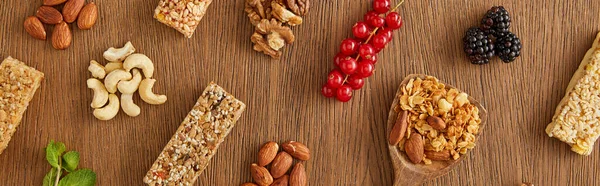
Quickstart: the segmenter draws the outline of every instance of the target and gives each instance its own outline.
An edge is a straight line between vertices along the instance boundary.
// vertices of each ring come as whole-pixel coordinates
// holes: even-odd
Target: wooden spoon
[[[388,146],[394,169],[394,175],[395,179],[394,184],[396,186],[402,186],[419,185],[426,181],[446,174],[460,163],[469,153],[460,156],[460,158],[456,160],[444,161],[432,161],[432,165],[419,164],[415,164],[411,162],[405,152],[400,151],[399,147],[388,144]],[[399,113],[395,111],[394,107],[399,104],[399,96],[401,93],[401,88],[409,82],[409,80],[418,78],[425,79],[427,75],[421,74],[410,74],[401,83],[396,94],[390,110],[386,135],[389,140],[389,135],[392,128],[395,123]],[[476,136],[476,142],[483,130],[487,119],[487,111],[479,102],[470,96],[468,98],[471,103],[478,107],[481,121],[479,132]],[[456,88],[447,84],[446,84],[446,88]]]

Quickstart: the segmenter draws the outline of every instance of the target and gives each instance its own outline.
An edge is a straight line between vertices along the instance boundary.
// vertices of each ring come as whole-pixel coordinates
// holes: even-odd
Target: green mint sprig
[[[46,155],[46,159],[52,167],[50,171],[46,175],[43,180],[43,186],[94,186],[96,182],[96,174],[92,170],[88,169],[82,169],[76,170],[80,160],[79,153],[75,151],[71,151],[64,153],[66,149],[65,145],[60,142],[55,142],[51,140],[45,149]]]

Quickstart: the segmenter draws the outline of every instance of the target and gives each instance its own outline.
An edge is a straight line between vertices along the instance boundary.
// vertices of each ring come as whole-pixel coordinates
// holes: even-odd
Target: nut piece
[[[56,9],[52,7],[48,6],[40,6],[36,12],[36,17],[38,17],[41,22],[48,24],[57,24],[63,21],[63,17],[61,13]]]
[[[420,163],[423,159],[424,155],[424,143],[421,135],[417,133],[412,133],[414,134],[411,134],[409,139],[405,141],[404,148],[406,153],[409,158],[412,162],[416,164]]]
[[[286,2],[289,9],[297,15],[302,16],[306,15],[307,14],[310,7],[310,3],[309,0],[287,0]]]
[[[123,63],[121,62],[111,62],[107,64],[106,63],[105,67],[104,67],[107,74],[110,73],[115,70],[119,69],[123,69]]]
[[[297,163],[292,170],[290,174],[289,183],[290,186],[306,186],[307,184],[307,178],[305,168],[303,164],[301,163]]]
[[[449,150],[444,150],[439,152],[433,151],[425,151],[425,157],[431,160],[442,161],[450,160],[451,156],[451,154]]]
[[[440,118],[436,116],[428,116],[426,119],[427,123],[432,127],[437,130],[442,130],[446,128],[446,123]]]
[[[273,184],[273,178],[270,174],[266,168],[258,166],[258,165],[253,163],[251,166],[251,173],[252,177],[257,184],[261,186],[269,186],[272,182]]]
[[[87,80],[87,86],[94,91],[94,96],[91,105],[92,108],[99,108],[105,105],[109,98],[107,90],[106,90],[104,85],[100,80],[93,78],[91,78]]]
[[[91,29],[95,24],[97,20],[98,16],[98,9],[95,3],[91,2],[82,8],[80,14],[79,12],[79,17],[77,21],[77,25],[79,29],[84,30]]]
[[[119,82],[120,81],[124,81],[131,80],[132,78],[132,74],[130,74],[130,73],[120,69],[118,69],[111,72],[105,77],[104,82],[105,85],[107,90],[111,93],[115,93],[117,90],[117,85]]]
[[[96,61],[91,59],[90,64],[88,68],[88,71],[90,71],[93,77],[100,79],[102,79],[105,77],[106,73],[105,68],[100,64]]]
[[[119,98],[114,94],[109,94],[108,98],[109,100],[109,104],[102,108],[95,109],[93,113],[93,114],[97,119],[102,120],[109,120],[115,117],[117,114],[119,110]]]
[[[128,56],[125,60],[123,64],[123,68],[127,71],[129,72],[131,69],[136,68],[142,69],[143,73],[146,78],[151,78],[153,75],[154,70],[154,66],[152,62],[146,55],[137,53],[136,54],[132,54]]]
[[[156,105],[165,103],[167,101],[167,97],[164,95],[157,95],[152,92],[152,90],[153,86],[156,81],[155,79],[145,79],[140,83],[139,90],[140,96],[142,100],[149,104],[153,104]]]
[[[120,81],[117,86],[118,90],[123,94],[133,94],[138,88],[142,80],[142,76],[138,69],[134,69],[133,72],[133,77],[131,80],[127,81]]]
[[[261,148],[258,153],[258,165],[263,167],[267,165],[273,161],[276,156],[279,149],[279,145],[276,143],[271,141],[266,143],[261,147]]]
[[[24,23],[24,27],[27,33],[33,37],[40,40],[46,40],[46,32],[43,25],[37,17],[33,16],[30,16],[26,18]]]
[[[279,59],[281,56],[281,52],[273,49],[270,47],[265,39],[262,35],[258,33],[254,33],[251,37],[251,41],[255,44],[253,47],[254,50],[258,52],[263,52],[263,53],[268,55],[275,59]]]
[[[43,5],[50,6],[58,5],[63,3],[67,1],[68,0],[43,0]]]
[[[284,151],[280,152],[279,152],[273,161],[270,172],[273,177],[275,178],[279,178],[284,175],[289,169],[292,165],[293,161],[293,159],[289,154]]]
[[[259,186],[257,184],[248,182],[249,183],[244,183],[239,186]]]
[[[408,123],[407,121],[408,111],[404,110],[398,114],[398,117],[390,133],[390,137],[389,142],[390,145],[397,145],[405,135]]]
[[[283,144],[282,143],[282,148],[288,153],[295,158],[305,161],[309,159],[310,159],[310,152],[306,145],[303,144],[299,142],[294,141],[290,141]]]
[[[139,115],[140,113],[140,107],[136,105],[133,101],[133,94],[129,94],[123,93],[121,96],[121,106],[124,112],[128,115],[132,117],[135,117]]]
[[[269,35],[273,33],[275,33],[279,34],[280,38],[284,40],[287,44],[290,44],[294,42],[295,38],[292,31],[289,27],[283,26],[277,20],[273,19],[270,20],[264,19],[256,26],[256,32],[263,34]]]
[[[288,174],[283,176],[275,180],[270,186],[288,186],[289,178]]]
[[[278,1],[271,1],[272,13],[273,17],[281,21],[281,22],[289,24],[291,26],[296,26],[302,24],[303,20],[301,17],[288,10],[277,2]]]
[[[135,50],[135,49],[131,42],[127,42],[122,48],[116,48],[112,47],[108,49],[103,53],[103,57],[107,60],[112,62],[119,61],[123,61],[127,57],[136,51]]]
[[[56,24],[52,33],[52,45],[55,49],[59,50],[63,50],[67,48],[71,45],[72,39],[72,34],[70,29],[66,22],[61,22],[57,24]]]
[[[69,23],[73,23],[77,18],[81,10],[85,3],[85,0],[68,0],[65,4],[63,8],[62,12],[64,19],[65,22]]]
[[[271,7],[269,3],[269,1],[261,0],[246,0],[245,7],[245,12],[247,13],[250,20],[253,25],[255,26],[263,19],[265,19],[270,20],[272,16],[271,15]]]

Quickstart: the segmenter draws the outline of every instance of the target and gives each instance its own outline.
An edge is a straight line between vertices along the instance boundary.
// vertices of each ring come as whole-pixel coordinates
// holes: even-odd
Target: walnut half
[[[275,19],[268,20],[264,19],[259,23],[257,23],[255,32],[252,36],[252,42],[255,43],[254,49],[260,52],[262,52],[274,58],[278,58],[282,54],[278,51],[286,45],[284,44],[290,44],[294,42],[295,38],[292,31],[289,27],[284,26],[279,22]]]
[[[285,7],[275,1],[272,1],[271,4],[272,12],[272,16],[277,19],[284,23],[286,23],[290,25],[291,26],[296,26],[302,24],[303,20],[302,17],[299,16],[295,14],[289,10]]]
[[[262,19],[271,19],[271,10],[270,1],[268,0],[246,0],[245,7],[245,12],[247,13],[250,20],[253,25],[257,25]]]
[[[286,0],[287,6],[287,7],[297,15],[302,16],[306,15],[310,7],[310,3],[309,0]]]

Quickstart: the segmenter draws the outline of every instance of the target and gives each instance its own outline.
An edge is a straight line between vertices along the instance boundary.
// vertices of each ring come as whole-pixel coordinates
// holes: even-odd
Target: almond
[[[59,50],[63,50],[67,48],[71,45],[72,39],[72,34],[70,29],[66,22],[61,22],[56,25],[55,26],[51,37],[52,41],[52,45],[55,49]]]
[[[36,12],[36,17],[38,17],[41,22],[48,24],[57,24],[62,21],[63,21],[63,17],[61,13],[56,9],[52,7],[48,6],[40,6]]]
[[[62,11],[63,17],[65,22],[70,23],[74,22],[77,18],[80,12],[84,5],[85,1],[86,0],[68,0],[64,6]]]
[[[98,16],[98,9],[94,2],[88,4],[83,7],[79,14],[79,17],[77,21],[78,28],[84,30],[90,29],[93,25],[94,26],[97,20]]]
[[[405,141],[404,148],[406,153],[409,158],[413,163],[417,164],[421,162],[424,156],[424,143],[421,135],[417,133],[413,133],[408,140]]]
[[[425,151],[425,156],[429,159],[433,160],[442,161],[450,160],[451,155],[449,150],[444,150],[439,152],[433,151]]]
[[[58,5],[63,3],[67,1],[68,0],[43,0],[43,5],[50,6]]]
[[[24,27],[27,33],[33,37],[40,40],[46,40],[46,32],[43,25],[37,17],[33,16],[30,16],[26,18],[24,22]]]
[[[254,178],[255,183],[261,186],[269,186],[272,182],[273,184],[273,178],[270,174],[266,168],[259,166],[256,164],[252,164],[251,167],[251,173],[253,180]]]
[[[239,186],[259,186],[257,184],[253,183],[244,183]]]
[[[398,114],[398,117],[390,133],[389,142],[390,145],[397,145],[405,135],[407,127],[407,123],[408,111],[404,110]]]
[[[273,161],[271,167],[271,172],[270,170],[271,175],[275,178],[279,178],[284,175],[289,169],[292,165],[293,161],[293,158],[287,153],[283,151],[279,153],[278,153],[274,160]]]
[[[442,130],[446,128],[446,124],[440,117],[434,116],[428,116],[426,119],[426,120],[430,126],[437,130]]]
[[[287,175],[285,175],[281,177],[274,181],[270,186],[288,186],[289,176]]]
[[[272,162],[275,157],[276,156],[279,149],[279,145],[275,142],[270,141],[270,142],[265,143],[261,148],[258,153],[258,165],[263,167],[267,165]]]
[[[305,161],[309,159],[310,159],[310,152],[306,145],[303,144],[299,142],[294,141],[290,141],[283,144],[282,143],[282,148],[288,153],[295,158]]]
[[[305,186],[307,183],[307,178],[305,168],[303,164],[301,163],[297,163],[292,170],[290,174],[289,183],[290,186]]]

